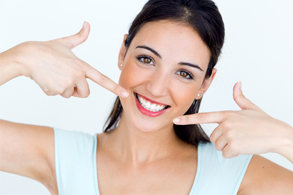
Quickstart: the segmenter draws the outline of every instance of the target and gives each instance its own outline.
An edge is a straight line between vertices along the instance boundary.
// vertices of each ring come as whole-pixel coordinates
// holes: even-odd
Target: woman
[[[244,110],[235,112],[202,113],[197,114],[202,97],[209,87],[216,73],[215,67],[224,41],[224,27],[221,16],[213,2],[208,0],[187,1],[181,0],[168,1],[150,0],[136,18],[123,41],[119,55],[118,66],[121,71],[118,85],[75,56],[70,50],[86,40],[89,33],[89,24],[85,23],[82,30],[76,35],[47,42],[26,42],[0,54],[0,85],[20,75],[24,75],[34,80],[47,95],[60,95],[66,98],[73,96],[78,97],[88,97],[89,90],[86,78],[90,79],[119,96],[110,115],[105,132],[93,136],[79,132],[72,132],[56,128],[19,124],[1,120],[0,125],[1,161],[0,170],[25,176],[36,180],[44,184],[52,194],[271,194],[290,194],[292,191],[293,173],[257,155],[268,152],[277,152],[293,162],[292,149],[292,127],[267,115],[242,95],[240,82],[234,86],[234,100]],[[220,124],[209,138],[197,124],[216,122]],[[181,116],[179,122],[174,118]],[[17,142],[11,143],[12,138]],[[128,93],[125,97],[124,90]]]

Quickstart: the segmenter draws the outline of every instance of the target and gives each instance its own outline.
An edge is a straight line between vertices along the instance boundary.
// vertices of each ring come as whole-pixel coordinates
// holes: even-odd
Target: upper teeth
[[[138,95],[137,94],[138,98],[138,99],[141,105],[146,109],[153,112],[157,112],[162,110],[166,107],[162,105],[153,104],[150,102],[144,99]]]

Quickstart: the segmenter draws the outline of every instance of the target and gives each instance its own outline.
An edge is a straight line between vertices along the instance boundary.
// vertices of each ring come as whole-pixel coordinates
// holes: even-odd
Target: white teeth
[[[150,108],[151,111],[155,111],[155,110],[157,106],[156,104],[152,104]]]
[[[165,107],[158,105],[156,106],[156,110],[160,110]]]
[[[147,109],[150,110],[151,104],[149,101],[147,101],[145,106],[146,106]]]
[[[143,104],[146,105],[146,100],[142,99],[141,99]]]
[[[166,107],[165,106],[154,104],[153,104],[146,100],[142,98],[138,95],[137,94],[140,103],[144,108],[148,110],[153,112],[157,112],[162,110]]]

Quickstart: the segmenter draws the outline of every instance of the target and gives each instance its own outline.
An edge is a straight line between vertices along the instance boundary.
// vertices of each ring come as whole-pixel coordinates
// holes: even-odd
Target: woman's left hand
[[[212,133],[210,137],[210,141],[214,143],[217,150],[222,151],[223,158],[232,158],[242,154],[261,154],[271,152],[275,152],[281,154],[283,148],[293,144],[293,134],[292,127],[287,124],[268,115],[244,96],[241,90],[241,82],[235,84],[233,91],[233,97],[235,101],[242,110],[238,111],[224,111],[186,115],[178,117],[181,121],[177,123],[174,119],[176,125],[198,124],[213,123],[217,123],[219,124]]]

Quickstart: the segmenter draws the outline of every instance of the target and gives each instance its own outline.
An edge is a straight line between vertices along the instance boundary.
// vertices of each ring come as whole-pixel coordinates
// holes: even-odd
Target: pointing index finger
[[[222,112],[208,112],[206,113],[199,113],[187,115],[182,116],[178,117],[177,118],[173,120],[174,123],[178,125],[198,124],[215,123],[216,123],[220,124],[222,121],[224,117],[224,113]],[[176,119],[179,119],[179,121],[177,120]]]
[[[86,63],[86,77],[90,79],[101,86],[119,96],[124,98],[128,97],[129,93],[123,88],[119,85],[117,84],[109,78],[101,73],[97,70],[92,67]]]

